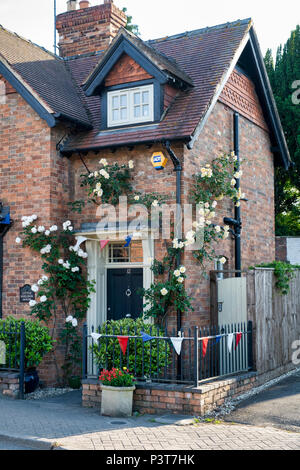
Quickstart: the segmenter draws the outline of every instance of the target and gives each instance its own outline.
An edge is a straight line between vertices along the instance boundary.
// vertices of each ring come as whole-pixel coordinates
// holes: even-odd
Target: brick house
[[[130,251],[121,255],[119,238],[99,227],[95,209],[89,206],[80,216],[72,213],[68,204],[81,198],[80,175],[85,172],[98,170],[100,158],[123,163],[133,160],[135,165],[134,188],[142,192],[156,191],[165,193],[173,204],[176,199],[176,177],[171,159],[164,171],[155,172],[150,162],[153,152],[162,151],[169,157],[166,147],[177,157],[182,166],[181,183],[181,204],[187,204],[193,176],[203,165],[219,154],[234,151],[234,114],[239,115],[240,155],[246,159],[242,185],[249,201],[242,203],[242,221],[241,256],[242,268],[275,259],[274,204],[274,168],[277,164],[287,168],[291,162],[252,22],[248,19],[145,42],[126,30],[126,15],[109,0],[95,7],[84,1],[80,2],[80,9],[76,9],[76,1],[69,0],[68,11],[57,16],[60,58],[0,26],[0,81],[1,87],[0,176],[1,200],[15,224],[0,239],[0,300],[1,316],[29,314],[29,306],[19,302],[19,289],[25,284],[33,284],[41,268],[40,261],[24,249],[21,254],[14,241],[21,228],[22,215],[38,214],[44,226],[58,225],[68,219],[72,220],[77,234],[87,237],[88,266],[90,278],[97,280],[97,287],[88,316],[88,323],[97,325],[113,316],[125,284],[148,287],[152,281],[149,258],[161,256],[164,249],[163,240],[154,240],[145,233],[133,240]],[[199,267],[189,251],[182,260],[188,271],[187,291],[193,298],[194,312],[181,319],[184,326],[205,325],[210,321],[210,282],[199,277]],[[229,270],[235,268],[235,240],[230,238],[217,246],[218,255],[227,257]],[[234,209],[232,202],[226,202],[220,211],[223,217],[233,217]],[[111,240],[104,250],[100,249],[99,240]],[[140,309],[140,303],[136,301],[134,309]],[[124,227],[123,239],[128,234]],[[132,101],[134,93],[137,101]]]

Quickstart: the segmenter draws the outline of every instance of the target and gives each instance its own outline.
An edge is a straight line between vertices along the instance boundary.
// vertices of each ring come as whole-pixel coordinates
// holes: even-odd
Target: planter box
[[[128,417],[132,416],[133,398],[133,393],[135,389],[135,386],[127,388],[123,387],[121,388],[115,387],[111,387],[102,385],[101,388],[102,392],[101,407],[101,413],[103,416],[120,417]]]

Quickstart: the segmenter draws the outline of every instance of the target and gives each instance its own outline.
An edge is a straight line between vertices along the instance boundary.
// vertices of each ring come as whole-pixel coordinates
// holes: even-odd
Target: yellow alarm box
[[[168,160],[163,153],[164,152],[154,152],[152,156],[151,161],[154,168],[159,171],[164,169],[168,161]]]

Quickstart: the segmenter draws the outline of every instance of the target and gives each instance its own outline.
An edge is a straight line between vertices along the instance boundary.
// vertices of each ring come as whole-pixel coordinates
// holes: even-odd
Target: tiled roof
[[[175,36],[149,41],[147,46],[156,51],[161,57],[165,56],[179,68],[192,79],[194,87],[188,91],[180,92],[162,121],[155,124],[118,130],[117,129],[100,131],[100,98],[87,98],[86,103],[91,103],[95,126],[93,130],[79,133],[66,142],[63,151],[68,152],[77,149],[87,150],[91,148],[102,148],[106,147],[163,140],[188,139],[192,136],[201,120],[206,113],[223,79],[230,67],[236,53],[251,25],[251,20],[247,19],[223,25],[189,32]],[[84,75],[90,66],[94,68],[99,58],[93,57],[68,61],[70,67],[78,84],[84,82]]]
[[[9,31],[0,26],[0,58],[7,62],[13,71],[17,72],[18,76],[34,91],[41,100],[42,103],[46,103],[54,115],[61,114],[65,117],[78,122],[85,126],[92,126],[86,110],[81,100],[77,86],[67,68],[65,62],[44,49],[27,40],[22,38],[16,34]]]

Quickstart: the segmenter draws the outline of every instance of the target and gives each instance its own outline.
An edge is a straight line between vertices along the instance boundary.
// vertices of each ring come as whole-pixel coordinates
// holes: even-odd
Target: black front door
[[[138,293],[139,290],[143,288],[143,269],[109,269],[107,273],[107,320],[117,320],[128,317],[135,319],[141,316],[143,311],[143,299]]]

